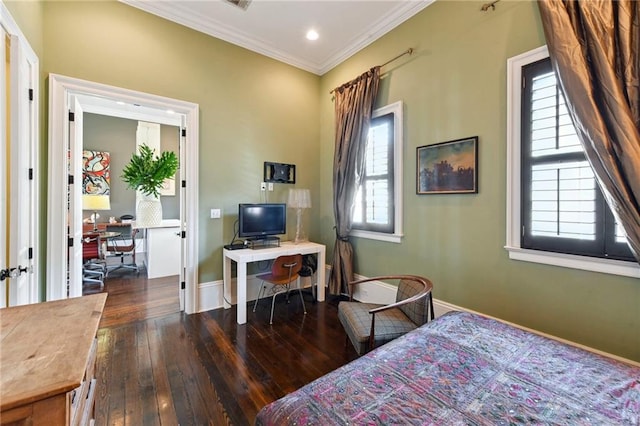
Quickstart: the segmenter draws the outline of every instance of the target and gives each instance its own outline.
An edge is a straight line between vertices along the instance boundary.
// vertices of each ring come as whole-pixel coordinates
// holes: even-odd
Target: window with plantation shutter
[[[401,193],[401,176],[402,162],[400,156],[402,145],[401,121],[402,113],[402,103],[399,102],[374,111],[369,130],[365,155],[365,170],[357,193],[352,216],[352,235],[362,237],[398,242],[401,235],[401,211],[402,206]]]
[[[564,101],[549,59],[546,58],[522,67],[521,144],[522,166],[521,170],[522,218],[522,248],[598,257],[629,260],[633,259],[622,230],[616,223],[599,189],[593,172],[586,158]]]

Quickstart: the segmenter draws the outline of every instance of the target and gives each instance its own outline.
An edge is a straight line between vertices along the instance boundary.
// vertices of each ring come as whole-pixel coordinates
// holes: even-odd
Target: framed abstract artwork
[[[83,174],[82,191],[83,195],[110,195],[110,155],[108,152],[85,150],[83,153],[83,166],[82,170]]]
[[[478,136],[417,147],[416,190],[417,194],[445,194],[478,193]]]

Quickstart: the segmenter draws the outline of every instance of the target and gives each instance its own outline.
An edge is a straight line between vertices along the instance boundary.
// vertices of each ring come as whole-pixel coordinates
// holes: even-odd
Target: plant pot
[[[159,198],[152,195],[146,195],[139,192],[138,195],[138,199],[136,209],[136,226],[141,228],[159,226],[162,222],[162,205]]]

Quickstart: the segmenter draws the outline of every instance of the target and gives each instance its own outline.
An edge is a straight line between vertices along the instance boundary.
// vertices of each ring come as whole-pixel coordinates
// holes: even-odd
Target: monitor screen
[[[244,238],[248,238],[284,234],[286,233],[286,204],[282,203],[272,203],[268,204],[239,204],[239,237]]]

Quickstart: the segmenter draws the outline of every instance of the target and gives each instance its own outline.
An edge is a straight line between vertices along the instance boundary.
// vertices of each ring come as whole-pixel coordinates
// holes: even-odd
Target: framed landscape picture
[[[472,137],[423,146],[417,148],[417,167],[416,171],[417,185],[417,194],[441,194],[464,193],[478,193],[477,171],[478,167],[478,136]]]

